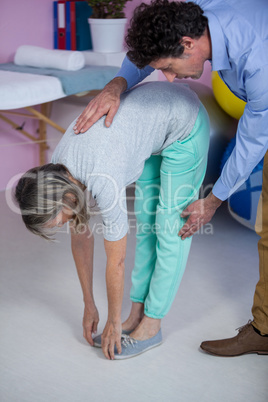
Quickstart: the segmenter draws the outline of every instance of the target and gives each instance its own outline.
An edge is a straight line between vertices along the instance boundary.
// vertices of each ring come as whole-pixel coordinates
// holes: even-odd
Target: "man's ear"
[[[185,47],[183,48],[187,51],[191,51],[194,47],[194,39],[190,37],[185,36],[185,37],[182,38],[181,45]]]

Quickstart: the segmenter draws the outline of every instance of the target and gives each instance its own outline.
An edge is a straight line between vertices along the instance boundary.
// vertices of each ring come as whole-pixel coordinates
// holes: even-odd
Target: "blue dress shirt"
[[[268,148],[268,4],[267,0],[193,0],[196,4],[200,5],[208,19],[209,28],[212,44],[212,70],[217,71],[230,90],[237,96],[247,102],[243,115],[239,121],[236,136],[236,146],[226,163],[218,180],[212,190],[214,195],[221,200],[225,200],[245,182],[254,168],[264,156]],[[149,66],[140,70],[125,57],[121,68],[117,75],[125,78],[129,89],[147,76],[154,70]]]

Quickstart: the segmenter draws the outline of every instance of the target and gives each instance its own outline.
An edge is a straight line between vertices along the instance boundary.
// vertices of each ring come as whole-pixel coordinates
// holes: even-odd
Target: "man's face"
[[[175,78],[183,79],[186,78],[190,78],[197,79],[201,77],[203,70],[205,60],[200,53],[196,52],[192,53],[193,52],[186,52],[186,50],[180,58],[171,58],[173,57],[166,58],[162,58],[154,62],[150,62],[150,66],[158,70],[161,70],[169,82],[173,82]]]

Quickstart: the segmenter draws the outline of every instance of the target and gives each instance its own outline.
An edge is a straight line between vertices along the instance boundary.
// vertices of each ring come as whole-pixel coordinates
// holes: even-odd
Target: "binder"
[[[67,1],[66,4],[66,50],[76,50],[76,10],[75,12],[76,6],[74,1]]]
[[[66,48],[66,4],[65,0],[58,0],[57,3],[57,19],[58,25],[57,23],[58,28],[57,29],[58,33],[57,37],[58,41],[58,49],[62,49],[65,50]]]
[[[71,2],[70,9],[71,7],[71,50],[76,50],[76,13],[75,8],[76,10],[75,2]]]
[[[92,49],[92,42],[91,37],[88,20],[92,13],[92,10],[88,3],[84,1],[77,1],[75,2],[76,24],[76,49],[79,50],[88,50]]]
[[[58,15],[57,10],[58,4],[57,6],[57,1],[53,1],[53,39],[54,49],[58,49]]]
[[[92,50],[92,43],[88,20],[92,13],[92,9],[85,0],[58,0],[53,2],[53,17],[54,21],[53,28],[53,40],[55,49],[72,50]]]

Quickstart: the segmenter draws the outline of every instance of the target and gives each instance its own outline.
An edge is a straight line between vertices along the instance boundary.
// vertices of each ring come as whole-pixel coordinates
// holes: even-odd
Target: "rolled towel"
[[[35,46],[25,45],[21,45],[17,50],[15,54],[14,61],[15,64],[20,65],[36,67],[43,68],[54,68],[62,70],[77,71],[85,66],[85,59],[84,54],[78,51],[58,50],[52,50],[39,47]]]

